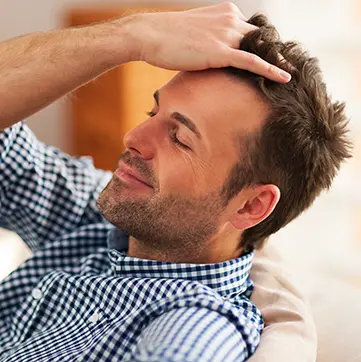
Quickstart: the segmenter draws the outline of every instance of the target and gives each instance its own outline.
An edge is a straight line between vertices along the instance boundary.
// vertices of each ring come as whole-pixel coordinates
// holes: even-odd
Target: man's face
[[[120,229],[136,238],[156,247],[179,248],[181,245],[195,250],[195,243],[201,248],[205,246],[208,240],[215,237],[223,224],[227,222],[234,210],[234,206],[224,205],[220,192],[232,167],[240,159],[239,148],[235,141],[237,135],[246,135],[259,129],[267,113],[266,107],[251,87],[217,70],[199,72],[185,72],[179,73],[156,93],[152,115],[141,124],[126,134],[124,138],[126,152],[121,155],[118,167],[109,183],[99,198],[98,203],[100,209],[108,220]],[[130,176],[129,172],[144,181],[143,183]]]

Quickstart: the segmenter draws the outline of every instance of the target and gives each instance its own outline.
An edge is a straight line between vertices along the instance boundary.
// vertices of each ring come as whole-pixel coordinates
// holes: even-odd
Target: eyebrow
[[[188,128],[200,139],[201,139],[201,135],[194,121],[178,112],[173,112],[171,116],[173,119],[184,125]],[[158,90],[154,92],[153,96],[156,103],[159,108],[159,92]]]

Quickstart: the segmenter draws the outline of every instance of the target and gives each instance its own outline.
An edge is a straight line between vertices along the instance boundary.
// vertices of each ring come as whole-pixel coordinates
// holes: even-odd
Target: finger
[[[237,68],[247,70],[265,77],[271,80],[283,83],[287,82],[291,79],[291,75],[283,70],[267,62],[254,54],[239,50],[231,49],[229,51],[229,65]]]
[[[237,5],[232,2],[233,3],[229,2],[226,4],[223,5],[228,5],[231,9],[242,21],[246,21],[248,20],[245,16],[241,11]]]
[[[241,20],[237,25],[237,30],[243,35],[245,35],[250,32],[258,29],[259,28],[251,24],[245,23],[245,22]]]

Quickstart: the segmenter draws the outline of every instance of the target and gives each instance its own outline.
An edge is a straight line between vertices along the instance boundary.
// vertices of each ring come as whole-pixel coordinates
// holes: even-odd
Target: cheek
[[[180,194],[192,194],[194,191],[194,187],[197,182],[196,176],[195,176],[192,168],[189,164],[185,163],[175,162],[169,162],[163,169],[159,176],[160,187],[165,193]]]
[[[197,160],[197,162],[192,162],[186,158],[181,160],[173,160],[173,162],[169,160],[167,164],[159,174],[160,191],[165,194],[171,194],[186,195],[194,197],[202,197],[209,194],[209,193],[219,189],[219,176],[209,163]]]
[[[196,165],[190,155],[186,154],[180,154],[175,157],[168,157],[159,162],[159,166],[160,166],[158,175],[159,179],[160,191],[165,194],[175,194],[192,195],[194,196],[199,194],[204,190],[206,177],[203,166]]]

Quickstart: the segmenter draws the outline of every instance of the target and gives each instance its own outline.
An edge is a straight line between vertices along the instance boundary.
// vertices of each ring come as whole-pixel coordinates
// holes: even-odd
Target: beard
[[[178,195],[162,195],[158,192],[142,194],[134,194],[127,185],[114,175],[99,197],[97,203],[99,209],[107,220],[122,231],[132,236],[148,248],[176,253],[183,252],[198,254],[212,236],[216,234],[221,213],[225,206],[219,192],[214,192],[202,197],[194,197]]]

